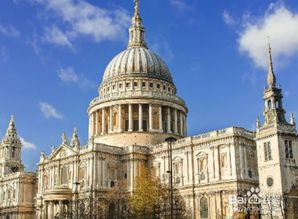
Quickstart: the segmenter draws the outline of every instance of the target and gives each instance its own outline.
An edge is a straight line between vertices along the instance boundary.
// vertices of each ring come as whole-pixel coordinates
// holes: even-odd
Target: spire
[[[271,88],[275,88],[276,84],[276,77],[275,77],[273,69],[272,54],[270,43],[268,45],[268,73],[267,79],[268,87]]]
[[[134,17],[133,15],[131,26],[129,30],[129,39],[128,48],[137,47],[147,47],[145,40],[145,31],[140,14],[139,7],[139,0],[134,0],[135,4],[135,8]]]
[[[6,137],[15,137],[17,134],[15,126],[14,116],[12,115],[10,120],[9,125],[6,132]]]
[[[68,145],[68,142],[67,137],[65,131],[62,135],[62,145]]]
[[[74,147],[79,147],[80,145],[80,141],[77,133],[77,129],[75,127],[74,130],[71,141],[70,145]]]
[[[256,124],[256,128],[259,129],[260,127],[261,126],[259,117],[257,117]]]
[[[290,124],[295,126],[295,120],[294,113],[291,113]]]

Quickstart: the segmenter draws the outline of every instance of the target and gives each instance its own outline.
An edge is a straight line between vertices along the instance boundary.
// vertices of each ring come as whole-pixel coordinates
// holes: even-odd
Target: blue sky
[[[275,73],[283,89],[285,109],[289,112],[298,113],[298,94],[297,90],[298,78],[298,5],[296,0],[283,1],[251,0],[214,1],[188,0],[141,0],[141,12],[146,30],[146,37],[149,47],[163,57],[169,65],[180,96],[185,100],[189,109],[188,122],[188,130],[190,135],[230,126],[239,126],[253,130],[257,115],[262,116],[263,107],[262,96],[263,89],[266,84],[268,35],[272,45]],[[28,170],[34,170],[41,151],[49,152],[51,147],[59,145],[61,141],[61,134],[65,131],[70,138],[74,126],[78,128],[81,141],[85,143],[87,139],[88,119],[86,111],[89,103],[97,94],[97,88],[100,84],[105,67],[112,58],[126,47],[128,35],[127,31],[133,11],[133,0],[92,0],[7,0],[0,3],[0,136],[4,135],[11,113],[15,116],[18,132],[24,144],[23,160]]]

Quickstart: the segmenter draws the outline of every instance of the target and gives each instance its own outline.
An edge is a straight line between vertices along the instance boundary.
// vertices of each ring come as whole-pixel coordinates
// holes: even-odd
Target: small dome
[[[171,74],[168,67],[164,61],[156,54],[145,47],[132,47],[123,51],[113,58],[111,62],[110,62],[105,70],[103,78],[103,83],[117,77],[138,76],[155,78],[167,81],[173,83]]]

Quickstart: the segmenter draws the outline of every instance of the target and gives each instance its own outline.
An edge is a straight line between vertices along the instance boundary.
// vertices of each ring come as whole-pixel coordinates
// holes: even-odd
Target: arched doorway
[[[206,197],[202,197],[200,200],[200,218],[203,219],[208,219],[209,214],[208,205],[208,199]]]
[[[115,217],[115,213],[116,207],[114,203],[112,203],[114,202],[110,203],[109,207],[108,216],[109,219],[114,219]]]

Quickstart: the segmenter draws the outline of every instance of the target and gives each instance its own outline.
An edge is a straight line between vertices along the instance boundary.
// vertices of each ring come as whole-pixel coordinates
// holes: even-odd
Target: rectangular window
[[[150,83],[150,88],[153,88],[153,83]]]
[[[146,82],[142,82],[142,87],[146,87]]]
[[[119,88],[122,88],[122,83],[119,83]]]
[[[271,148],[271,143],[270,142],[266,143],[268,144],[268,160],[272,160],[272,154],[271,151],[272,153]]]
[[[137,87],[138,86],[138,82],[134,82],[134,87]]]
[[[126,83],[126,87],[129,88],[130,87],[130,83]]]
[[[285,155],[287,159],[293,159],[293,154],[292,145],[292,141],[288,140],[285,140]]]
[[[264,146],[264,155],[265,161],[266,161],[268,157],[267,150],[267,144],[265,141]]]
[[[264,145],[264,153],[265,161],[273,160],[272,159],[271,146],[270,142],[265,142]]]
[[[125,131],[128,131],[129,127],[129,121],[127,120],[125,120]]]
[[[292,141],[289,141],[289,158],[292,159],[293,159],[293,154],[292,145]]]

